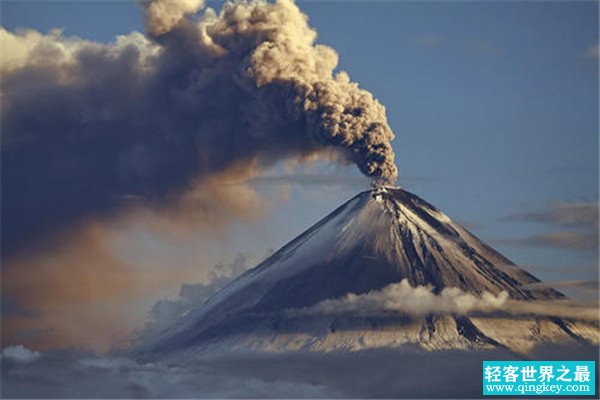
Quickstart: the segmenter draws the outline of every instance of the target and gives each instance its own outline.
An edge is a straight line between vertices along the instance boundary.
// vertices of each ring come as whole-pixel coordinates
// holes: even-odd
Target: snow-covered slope
[[[413,287],[429,286],[434,295],[453,287],[474,296],[508,294],[510,299],[524,301],[546,301],[564,298],[558,291],[533,285],[538,279],[521,269],[422,199],[399,188],[386,187],[362,192],[296,238],[255,268],[243,274],[197,309],[191,312],[151,343],[146,343],[136,351],[143,358],[175,357],[184,354],[230,349],[272,351],[310,350],[314,351],[345,350],[413,344],[429,349],[482,347],[507,347],[523,353],[540,341],[598,341],[598,330],[595,323],[529,315],[525,317],[480,315],[475,317],[453,313],[416,315],[397,309],[370,313],[345,311],[321,313],[293,312],[311,310],[329,300],[376,292],[405,280]]]

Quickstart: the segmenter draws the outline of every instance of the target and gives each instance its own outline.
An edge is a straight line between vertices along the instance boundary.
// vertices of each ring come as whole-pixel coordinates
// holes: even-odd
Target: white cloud
[[[588,48],[585,54],[585,57],[589,59],[593,59],[598,60],[600,57],[600,44],[596,44]]]
[[[326,300],[312,307],[298,310],[291,310],[290,313],[311,314],[327,313],[325,314],[350,312],[357,313],[374,314],[384,312],[397,312],[403,314],[415,316],[422,316],[430,314],[455,314],[459,315],[505,313],[513,315],[524,315],[553,316],[571,318],[579,318],[598,321],[598,307],[587,307],[568,300],[536,301],[522,301],[510,299],[508,293],[503,291],[496,295],[489,292],[484,292],[478,295],[466,292],[454,287],[445,288],[439,294],[435,294],[432,286],[422,286],[412,287],[406,279],[398,283],[393,283],[380,290],[359,295],[350,293],[340,299]]]
[[[432,287],[421,286],[413,287],[406,279],[398,283],[391,284],[378,291],[373,291],[366,294],[359,295],[351,293],[340,299],[326,300],[311,308],[310,312],[325,313],[355,311],[368,314],[379,311],[396,311],[412,315],[421,316],[433,313],[447,313],[465,314],[472,311],[489,311],[498,309],[508,300],[508,293],[503,291],[497,295],[487,292],[477,295],[471,294],[454,287],[446,288],[438,295],[434,293]]]
[[[21,345],[19,345],[6,347],[2,352],[2,358],[8,359],[23,363],[28,363],[37,359],[42,355],[38,352],[34,351],[28,349]]]

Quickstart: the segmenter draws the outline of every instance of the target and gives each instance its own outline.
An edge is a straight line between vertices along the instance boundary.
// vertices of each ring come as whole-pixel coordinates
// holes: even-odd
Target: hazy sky
[[[349,73],[352,79],[371,92],[386,106],[388,120],[396,135],[394,143],[400,175],[398,183],[432,203],[518,264],[524,265],[537,276],[548,281],[597,280],[598,266],[597,234],[598,170],[598,2],[545,2],[541,1],[499,2],[310,1],[298,3],[319,35],[318,41],[338,50],[341,68]],[[168,269],[175,259],[186,272],[160,293],[145,293],[139,309],[147,308],[154,298],[177,294],[178,284],[195,277],[194,263],[230,262],[238,252],[248,252],[257,259],[292,238],[368,184],[351,165],[347,168],[320,163],[295,173],[309,175],[302,179],[282,178],[255,182],[260,191],[274,200],[262,218],[237,224],[231,231],[208,239],[205,233],[191,233],[183,240],[166,239],[134,226],[121,226],[113,251],[119,257],[150,270]],[[110,1],[102,2],[3,1],[1,23],[7,29],[30,28],[46,32],[53,28],[64,28],[64,34],[105,42],[143,27],[139,10],[133,2]],[[275,167],[271,175],[287,175],[284,167]],[[219,8],[221,3],[209,2],[209,6]]]

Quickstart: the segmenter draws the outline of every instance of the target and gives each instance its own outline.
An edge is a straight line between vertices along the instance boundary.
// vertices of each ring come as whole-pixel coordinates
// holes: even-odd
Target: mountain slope
[[[516,332],[507,321],[515,319],[443,315],[410,316],[400,312],[388,312],[366,315],[349,312],[322,314],[290,313],[290,310],[306,310],[327,300],[338,299],[350,293],[359,295],[376,291],[405,280],[413,287],[428,286],[436,294],[453,287],[474,295],[508,293],[511,299],[526,301],[555,300],[565,297],[554,289],[531,289],[531,285],[540,281],[514,264],[422,199],[401,189],[388,187],[362,192],[286,245],[254,269],[247,271],[197,309],[192,311],[153,342],[140,348],[138,353],[153,358],[184,353],[236,348],[276,351],[299,350],[354,350],[368,347],[397,346],[409,343],[428,349],[483,347],[509,347],[518,351],[525,351],[538,341],[595,341],[597,328],[587,323],[545,318],[521,319]]]

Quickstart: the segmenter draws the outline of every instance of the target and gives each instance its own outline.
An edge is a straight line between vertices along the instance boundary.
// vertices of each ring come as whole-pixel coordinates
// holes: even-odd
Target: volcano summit
[[[427,350],[450,349],[501,348],[525,354],[539,343],[598,343],[597,320],[571,315],[563,307],[561,312],[554,314],[551,307],[569,300],[557,290],[540,285],[540,281],[494,250],[437,209],[415,195],[396,187],[383,187],[360,193],[303,233],[256,267],[242,274],[201,306],[185,315],[180,321],[137,350],[141,358],[154,359],[232,350],[249,351],[350,351],[379,347],[418,346]]]

